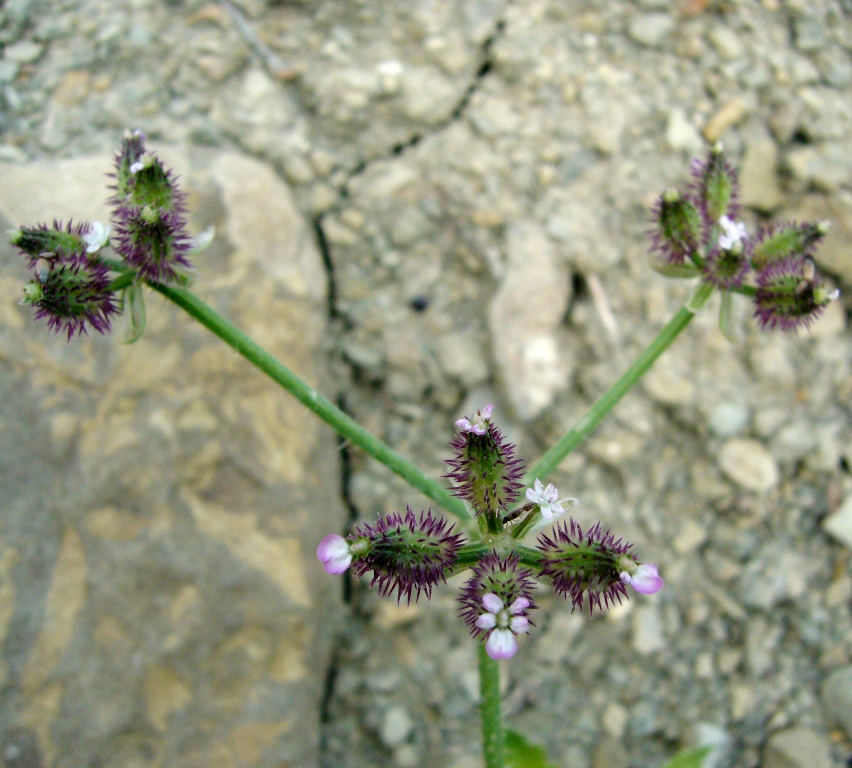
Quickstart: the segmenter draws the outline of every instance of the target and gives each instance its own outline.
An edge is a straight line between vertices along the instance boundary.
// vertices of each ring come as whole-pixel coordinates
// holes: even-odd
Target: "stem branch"
[[[499,669],[498,662],[487,655],[484,643],[479,643],[479,663],[482,731],[483,749],[486,768],[504,768],[505,764],[504,755],[504,736],[501,711],[501,700],[499,686]]]
[[[353,444],[359,447],[439,505],[462,520],[469,520],[470,516],[463,502],[449,493],[439,482],[427,476],[418,468],[351,418],[236,327],[188,290],[149,281],[150,287],[181,308],[220,338],[256,367],[289,392],[310,410]]]
[[[686,305],[680,309],[658,335],[607,392],[602,395],[574,427],[555,445],[544,454],[528,472],[524,479],[526,485],[530,485],[536,478],[543,479],[592,431],[646,372],[689,323],[697,310],[706,302],[713,290],[713,285],[702,282],[694,295]]]

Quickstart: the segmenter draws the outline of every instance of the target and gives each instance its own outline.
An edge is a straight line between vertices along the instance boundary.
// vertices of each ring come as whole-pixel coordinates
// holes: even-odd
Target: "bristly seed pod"
[[[811,255],[819,241],[823,239],[830,229],[827,221],[818,223],[789,223],[777,224],[761,230],[755,241],[751,258],[754,269],[761,270],[772,262],[791,257],[802,257]]]
[[[829,291],[823,287],[812,261],[806,258],[789,257],[771,262],[758,273],[754,315],[763,328],[779,328],[785,331],[796,331],[801,326],[807,327],[820,316],[831,301],[839,298],[839,290]]]
[[[627,595],[625,584],[630,583],[639,591],[646,593],[656,592],[664,583],[656,574],[656,567],[649,564],[641,566],[629,551],[633,545],[615,537],[598,522],[586,532],[572,519],[568,522],[561,522],[551,531],[551,535],[541,534],[537,547],[542,553],[542,557],[539,576],[551,580],[556,593],[571,601],[573,607],[582,610],[587,599],[590,615],[604,607],[621,601]]]
[[[358,525],[354,534],[349,537],[353,572],[360,577],[372,571],[371,587],[377,585],[379,594],[383,596],[396,592],[398,601],[405,597],[408,602],[418,599],[422,591],[429,599],[434,585],[445,580],[455,564],[463,539],[444,518],[433,516],[430,510],[417,515],[408,507],[404,516],[397,512],[382,517],[373,525],[363,523]],[[339,551],[329,555],[337,558],[336,562],[341,562]]]
[[[516,501],[523,486],[520,481],[525,467],[524,463],[515,457],[516,446],[504,439],[500,431],[490,420],[491,406],[487,406],[470,420],[463,419],[456,422],[460,429],[450,444],[456,455],[445,463],[452,469],[445,476],[455,483],[454,494],[468,501],[477,515],[483,515],[490,521],[496,521]]]
[[[738,193],[738,177],[736,172],[726,161],[721,143],[717,142],[704,161],[694,161],[692,170],[693,174],[693,188],[696,199],[708,225],[716,224],[725,214],[733,219],[738,209],[737,199]]]
[[[671,189],[660,196],[651,211],[653,228],[650,233],[652,240],[652,248],[662,255],[670,265],[679,265],[685,263],[691,255],[696,254],[702,243],[704,227],[701,214],[693,202],[680,194],[677,190]]]
[[[66,331],[68,340],[75,334],[82,335],[90,327],[102,334],[110,330],[111,317],[119,312],[113,292],[108,289],[111,282],[107,268],[89,258],[84,250],[68,254],[61,248],[32,261],[36,276],[25,288],[22,304],[35,308],[35,319],[46,319],[50,329],[55,332]]]

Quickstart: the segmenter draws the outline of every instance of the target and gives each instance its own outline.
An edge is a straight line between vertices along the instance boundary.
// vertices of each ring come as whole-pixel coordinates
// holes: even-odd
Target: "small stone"
[[[794,20],[794,35],[796,48],[803,53],[810,53],[820,49],[826,44],[826,30],[825,26],[820,19],[810,15]]]
[[[708,426],[715,435],[725,438],[732,437],[743,431],[749,423],[750,415],[749,408],[743,403],[719,403],[712,411],[709,417]]]
[[[633,647],[640,654],[647,655],[662,650],[665,646],[665,638],[662,623],[662,618],[656,605],[651,604],[640,607],[634,611],[633,630]]]
[[[666,141],[673,150],[687,152],[691,155],[697,154],[703,147],[704,143],[697,129],[688,119],[682,109],[674,108],[669,111],[666,132]]]
[[[8,61],[12,61],[21,64],[30,63],[36,61],[41,55],[44,49],[44,46],[33,42],[24,40],[5,47],[3,50],[3,57]]]
[[[592,763],[593,768],[627,768],[629,761],[629,757],[627,752],[623,745],[617,740],[610,738],[604,738],[597,746],[594,753]]]
[[[742,97],[735,97],[720,108],[714,113],[705,125],[702,133],[708,142],[714,143],[731,127],[739,122],[746,114],[748,110],[746,103]]]
[[[741,199],[744,205],[765,213],[771,212],[782,203],[783,197],[776,171],[778,163],[778,151],[775,142],[768,135],[759,135],[748,141],[744,160],[740,171]]]
[[[628,29],[629,36],[639,44],[652,48],[657,48],[661,47],[675,26],[673,18],[668,13],[649,13],[636,15],[631,19]]]
[[[688,520],[684,525],[680,532],[673,542],[673,546],[676,552],[681,555],[686,554],[695,550],[703,544],[707,539],[707,532],[703,526],[693,520]]]
[[[393,748],[403,743],[408,737],[414,729],[414,724],[407,710],[400,706],[392,706],[386,711],[382,721],[379,734],[382,741],[387,747]]]
[[[805,594],[815,567],[808,559],[779,542],[769,542],[761,547],[746,564],[739,578],[737,592],[740,599],[747,605],[754,608],[768,609],[785,599],[795,599]]]
[[[787,156],[787,164],[794,177],[804,185],[811,185],[822,191],[834,192],[847,183],[852,171],[852,142],[848,141],[841,142],[831,141],[819,145],[803,147],[789,152]]]
[[[19,65],[17,62],[4,60],[0,62],[0,83],[9,83],[13,81],[17,75],[19,69]]]
[[[847,665],[831,672],[824,681],[820,689],[820,699],[828,719],[842,727],[848,739],[852,739],[852,665]]]
[[[735,32],[729,28],[725,27],[715,27],[709,34],[710,41],[724,60],[731,60],[743,55],[744,47],[741,41]]]
[[[403,109],[406,115],[413,120],[420,121],[433,125],[447,118],[450,114],[460,96],[452,82],[436,70],[429,68],[413,67],[406,70],[403,76]]]
[[[602,723],[605,730],[609,735],[616,739],[621,740],[624,735],[627,723],[628,713],[625,707],[612,701],[607,707],[603,714]]]
[[[53,94],[53,100],[62,106],[67,107],[76,106],[84,102],[88,95],[90,90],[90,73],[84,70],[72,70],[65,73],[60,80],[58,85]]]
[[[734,438],[728,441],[722,448],[719,455],[719,464],[723,472],[734,481],[747,490],[759,493],[764,493],[775,487],[779,481],[779,471],[774,458],[770,455],[764,446],[755,440]]]
[[[805,728],[796,727],[773,733],[764,747],[762,768],[832,768],[833,763],[830,753],[830,745],[826,737],[814,731]]]
[[[847,548],[852,549],[852,493],[846,496],[840,507],[823,521],[822,528],[828,533],[846,546]]]
[[[667,405],[686,406],[693,402],[696,391],[694,382],[681,372],[669,358],[662,358],[646,375],[643,380],[643,386],[650,396],[656,400]]]

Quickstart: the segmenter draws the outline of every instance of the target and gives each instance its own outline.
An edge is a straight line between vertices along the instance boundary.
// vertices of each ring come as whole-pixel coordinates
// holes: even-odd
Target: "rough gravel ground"
[[[310,222],[328,269],[331,361],[340,401],[355,417],[437,476],[455,418],[490,401],[522,453],[533,459],[572,424],[688,296],[688,286],[666,282],[646,265],[647,208],[661,189],[684,182],[690,159],[718,138],[742,167],[746,224],[800,217],[834,219],[822,265],[845,294],[852,291],[852,13],[848,0],[546,0],[235,2],[259,47],[216,2],[7,0],[0,11],[0,160],[9,164],[111,151],[126,126],[141,127],[158,142],[239,149],[270,164],[293,190],[297,207]],[[553,477],[561,491],[582,500],[576,516],[585,525],[601,519],[661,567],[667,589],[590,621],[543,590],[535,630],[505,670],[508,722],[545,745],[553,762],[566,768],[650,768],[701,737],[727,744],[718,767],[845,766],[852,755],[850,696],[820,690],[822,681],[852,664],[852,475],[852,349],[847,298],[799,338],[758,331],[744,305],[736,305],[739,340],[729,344],[717,330],[713,300],[647,379]],[[453,582],[430,603],[400,608],[352,583],[345,592],[351,617],[338,643],[323,710],[322,765],[343,768],[392,765],[467,768],[478,764],[474,647],[455,614]],[[347,449],[342,487],[353,520],[425,503],[382,468]]]

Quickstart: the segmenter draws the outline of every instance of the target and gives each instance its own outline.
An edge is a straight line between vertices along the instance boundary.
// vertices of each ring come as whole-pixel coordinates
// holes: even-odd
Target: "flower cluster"
[[[661,195],[652,210],[652,232],[653,248],[661,259],[655,266],[662,274],[672,277],[700,276],[725,294],[740,292],[754,299],[754,315],[761,327],[791,330],[809,326],[840,293],[825,287],[813,262],[816,246],[829,230],[826,223],[783,223],[761,228],[755,236],[749,235],[744,224],[736,219],[739,210],[737,174],[725,158],[721,145],[717,144],[704,160],[693,162],[691,184],[685,194],[671,189]]]
[[[86,332],[89,327],[103,334],[109,330],[111,319],[119,310],[107,268],[91,256],[102,247],[109,230],[99,223],[74,225],[70,222],[65,226],[54,220],[52,227],[41,225],[31,228],[20,228],[9,232],[11,243],[22,251],[34,276],[25,287],[22,304],[33,307],[35,319],[45,319],[53,332],[66,332],[68,339]]]
[[[137,131],[125,135],[116,159],[114,194],[110,201],[113,207],[114,227],[97,222],[63,225],[55,220],[52,226],[42,224],[9,230],[10,240],[28,260],[34,278],[25,286],[22,304],[33,307],[35,319],[46,319],[50,330],[67,333],[68,338],[85,333],[91,328],[101,333],[109,332],[112,318],[126,309],[137,332],[131,338],[136,339],[144,327],[140,285],[132,284],[138,278],[166,282],[176,282],[182,270],[191,267],[186,255],[192,243],[186,232],[184,195],[177,187],[172,173],[164,168],[160,160],[145,150],[145,135]],[[102,258],[101,251],[109,245],[123,258],[121,267]],[[133,270],[123,282],[116,273],[126,266]]]
[[[526,489],[526,504],[510,510],[520,495],[522,464],[515,456],[516,446],[506,441],[492,421],[493,406],[488,405],[471,417],[456,421],[458,432],[451,443],[456,456],[448,461],[457,494],[468,501],[479,522],[480,537],[468,542],[444,520],[427,511],[417,515],[410,509],[384,516],[373,525],[360,523],[347,538],[332,533],[321,540],[316,554],[327,573],[338,575],[351,568],[356,576],[371,574],[370,586],[377,586],[381,596],[396,593],[398,599],[416,600],[422,593],[431,598],[432,588],[452,574],[471,566],[471,574],[458,597],[461,617],[492,659],[506,659],[516,654],[519,637],[533,626],[528,614],[536,608],[533,596],[535,578],[551,582],[555,593],[571,601],[573,608],[603,609],[627,596],[627,585],[646,595],[662,589],[663,583],[654,564],[640,564],[629,545],[602,528],[599,522],[585,533],[575,521],[559,523],[552,533],[539,535],[537,552],[519,546],[524,534],[551,523],[577,501],[572,498],[560,498],[556,486],[535,480],[533,488]]]
[[[185,194],[178,189],[173,173],[166,169],[159,158],[145,149],[145,136],[141,131],[127,132],[116,158],[114,194],[112,200],[116,230],[114,248],[143,278],[161,282],[174,282],[182,271],[191,267],[187,254],[191,247],[191,240],[186,230],[185,211]]]

